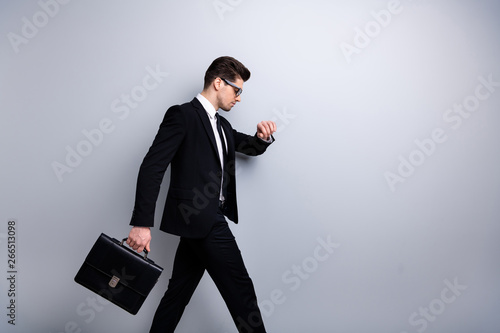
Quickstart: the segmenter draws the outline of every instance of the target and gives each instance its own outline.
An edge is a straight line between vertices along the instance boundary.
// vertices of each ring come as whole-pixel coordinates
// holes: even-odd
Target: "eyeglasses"
[[[231,86],[236,89],[238,90],[236,92],[235,90],[236,97],[240,96],[242,92],[242,88],[239,87],[235,84],[223,78],[221,78],[225,83]]]

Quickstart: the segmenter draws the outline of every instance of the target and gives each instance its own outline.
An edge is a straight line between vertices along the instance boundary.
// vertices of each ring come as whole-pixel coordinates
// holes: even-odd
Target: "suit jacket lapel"
[[[208,115],[206,111],[201,104],[197,98],[194,98],[191,102],[198,114],[203,124],[203,126],[207,135],[208,136],[212,146],[213,150],[216,155],[218,160],[220,161],[219,157],[218,150],[214,134],[210,120]],[[227,131],[225,130],[223,131],[226,133],[226,137],[227,135]]]

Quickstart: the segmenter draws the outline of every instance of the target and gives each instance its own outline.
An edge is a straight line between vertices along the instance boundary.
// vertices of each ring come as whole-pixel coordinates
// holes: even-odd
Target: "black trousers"
[[[150,333],[173,333],[184,311],[206,269],[221,294],[240,333],[266,333],[260,311],[258,307],[254,287],[245,267],[241,254],[234,237],[221,211],[219,210],[216,223],[208,236],[203,239],[189,239],[181,237],[176,254],[171,278],[166,292],[159,305],[154,317]]]

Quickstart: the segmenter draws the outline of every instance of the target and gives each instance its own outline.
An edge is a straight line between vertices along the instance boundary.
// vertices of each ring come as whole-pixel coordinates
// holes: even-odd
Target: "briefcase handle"
[[[148,251],[144,248],[143,253],[144,251],[144,259],[147,260]],[[129,238],[127,237],[123,239],[122,240],[120,244],[120,246],[123,246],[123,243]]]

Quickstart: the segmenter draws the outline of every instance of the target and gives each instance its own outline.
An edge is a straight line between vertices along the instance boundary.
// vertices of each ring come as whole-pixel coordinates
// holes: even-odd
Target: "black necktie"
[[[218,113],[215,114],[216,120],[216,122],[217,130],[219,134],[221,142],[223,154],[224,154],[223,159],[224,160],[225,160],[227,152],[226,151],[226,147],[224,137],[222,131],[220,119]]]
[[[216,124],[217,130],[219,134],[222,147],[224,165],[224,169],[226,166],[226,161],[227,155],[225,142],[224,137],[222,131],[220,119],[218,113],[216,113]],[[225,200],[227,197],[227,185],[228,177],[224,177],[224,172],[223,170],[221,175],[222,179],[222,193]]]

